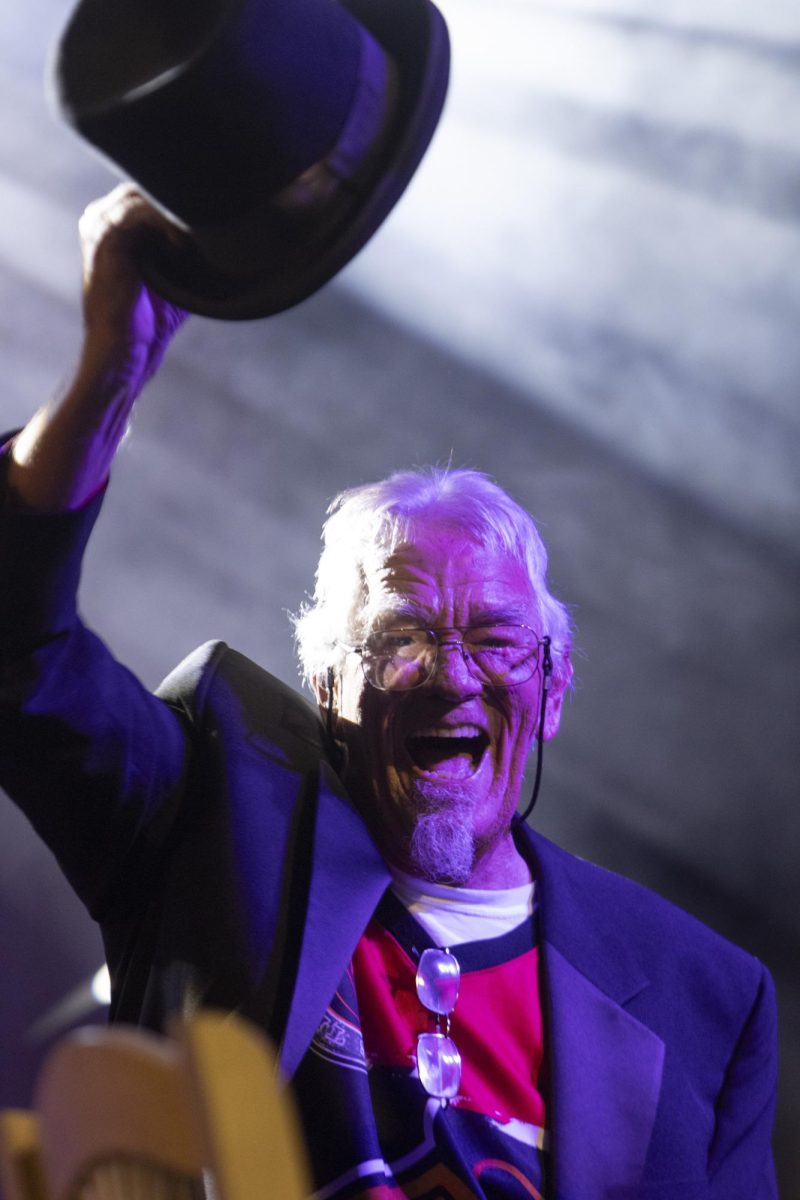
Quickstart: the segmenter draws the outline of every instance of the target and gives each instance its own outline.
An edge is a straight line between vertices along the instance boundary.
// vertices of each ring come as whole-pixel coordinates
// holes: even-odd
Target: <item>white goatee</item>
[[[475,844],[464,814],[471,801],[460,790],[452,787],[443,788],[424,783],[417,783],[415,790],[418,805],[416,822],[408,846],[409,864],[413,873],[434,882],[453,885],[463,885],[468,881],[474,867]]]

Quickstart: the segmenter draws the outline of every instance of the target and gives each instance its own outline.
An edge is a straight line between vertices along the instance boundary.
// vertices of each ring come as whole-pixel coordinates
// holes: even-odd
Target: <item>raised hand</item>
[[[179,230],[151,205],[133,184],[124,183],[87,207],[79,223],[84,272],[84,294],[85,352],[94,361],[103,361],[124,373],[133,385],[141,387],[157,368],[171,339],[186,317],[186,313],[161,297],[144,283],[139,266],[141,255],[149,240],[160,236],[179,243],[182,235]]]
[[[11,493],[26,506],[48,512],[81,507],[105,481],[115,454],[127,428],[132,408],[148,379],[155,373],[171,340],[187,314],[155,293],[143,280],[138,262],[150,238],[165,237],[179,241],[183,235],[131,184],[123,184],[87,208],[79,224],[84,266],[84,340],[78,364],[69,384],[59,396],[39,410],[13,443],[7,479]]]

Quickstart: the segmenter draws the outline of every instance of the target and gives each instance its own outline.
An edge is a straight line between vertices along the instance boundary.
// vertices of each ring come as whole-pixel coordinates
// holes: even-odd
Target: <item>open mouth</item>
[[[489,744],[489,736],[476,728],[448,729],[426,730],[410,735],[406,741],[407,752],[416,770],[423,774],[463,778],[470,776],[476,771]]]

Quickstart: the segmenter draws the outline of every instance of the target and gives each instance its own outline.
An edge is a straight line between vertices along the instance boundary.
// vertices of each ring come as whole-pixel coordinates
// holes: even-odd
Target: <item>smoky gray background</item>
[[[410,464],[447,461],[485,469],[534,513],[550,546],[553,587],[571,606],[577,630],[576,687],[557,739],[548,745],[536,825],[570,849],[648,884],[764,959],[778,983],[782,1034],[782,1080],[776,1144],[784,1200],[800,1196],[800,974],[798,639],[800,288],[800,7],[795,0],[623,0],[538,3],[533,0],[446,0],[453,45],[452,87],[440,130],[409,192],[367,249],[332,285],[297,310],[270,320],[236,325],[195,319],[183,330],[142,404],[117,468],[84,575],[83,611],[125,661],[151,686],[199,642],[221,636],[286,680],[297,681],[288,618],[312,585],[322,515],[336,490]],[[1,426],[20,424],[67,376],[80,339],[77,216],[114,177],[47,109],[43,82],[49,50],[70,9],[56,0],[14,0],[0,27],[0,268]],[[98,934],[23,819],[4,799],[0,805],[0,1104],[24,1104],[48,1041],[77,1019],[97,1019],[84,985],[102,960]]]

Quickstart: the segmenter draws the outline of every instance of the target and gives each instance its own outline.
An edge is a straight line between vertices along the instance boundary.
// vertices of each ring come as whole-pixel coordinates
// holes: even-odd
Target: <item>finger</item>
[[[99,247],[108,241],[112,247],[127,250],[130,254],[135,248],[135,239],[143,237],[146,230],[151,237],[154,232],[178,245],[185,241],[186,232],[179,224],[154,206],[150,200],[133,183],[122,183],[105,196],[93,201],[87,206],[79,220],[78,228],[84,255],[90,267],[93,262]]]

